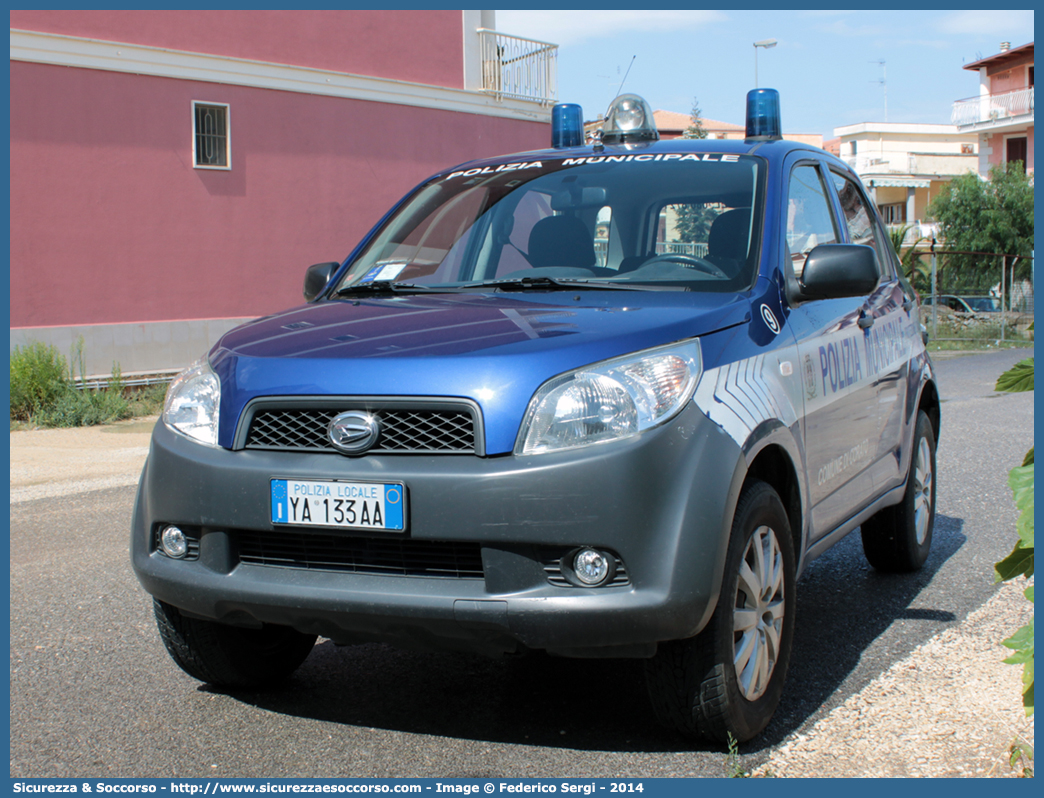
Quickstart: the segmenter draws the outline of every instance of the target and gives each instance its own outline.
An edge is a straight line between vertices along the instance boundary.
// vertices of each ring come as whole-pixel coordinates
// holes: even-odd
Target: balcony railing
[[[1034,91],[1031,87],[997,95],[985,95],[959,100],[954,103],[951,114],[951,124],[962,126],[1001,121],[1032,114],[1034,109]]]
[[[481,47],[483,90],[499,99],[508,98],[534,101],[546,105],[554,104],[557,94],[557,45],[513,36],[486,29],[479,29]]]

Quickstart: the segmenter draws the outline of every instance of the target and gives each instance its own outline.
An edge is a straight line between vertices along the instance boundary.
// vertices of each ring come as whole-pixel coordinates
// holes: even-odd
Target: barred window
[[[204,103],[193,101],[194,126],[193,151],[194,166],[199,168],[230,169],[229,105],[225,104]]]

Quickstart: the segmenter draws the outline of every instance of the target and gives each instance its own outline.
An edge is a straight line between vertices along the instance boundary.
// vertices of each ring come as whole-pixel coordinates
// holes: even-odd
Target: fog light
[[[604,582],[609,575],[610,565],[608,557],[601,552],[589,548],[585,548],[578,552],[574,559],[573,568],[578,580],[585,585],[594,586]]]
[[[172,558],[179,559],[184,557],[188,550],[188,542],[185,535],[180,529],[175,526],[168,526],[163,529],[160,540],[163,551],[166,555]]]

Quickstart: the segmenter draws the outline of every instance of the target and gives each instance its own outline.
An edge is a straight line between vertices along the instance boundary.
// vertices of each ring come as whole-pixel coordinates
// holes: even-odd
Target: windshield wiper
[[[622,283],[586,278],[557,278],[543,276],[539,277],[526,277],[514,279],[490,280],[464,286],[468,288],[492,288],[505,291],[522,291],[530,289],[541,290],[561,290],[565,291],[581,289],[590,290],[625,290],[630,291],[653,290],[663,290],[663,287],[644,284]]]
[[[356,283],[342,287],[333,293],[330,297],[335,298],[352,295],[367,294],[384,294],[433,293],[445,292],[445,289],[419,284],[381,280],[375,280],[362,283]]]

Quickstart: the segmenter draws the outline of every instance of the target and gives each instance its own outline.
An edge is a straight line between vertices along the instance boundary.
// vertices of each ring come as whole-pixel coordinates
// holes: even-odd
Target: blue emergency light
[[[782,138],[779,94],[776,89],[754,89],[747,93],[746,116],[746,140],[762,141],[769,140],[778,140]]]
[[[583,117],[581,105],[570,103],[560,103],[553,106],[552,111],[552,148],[561,148],[582,146],[584,142]]]

